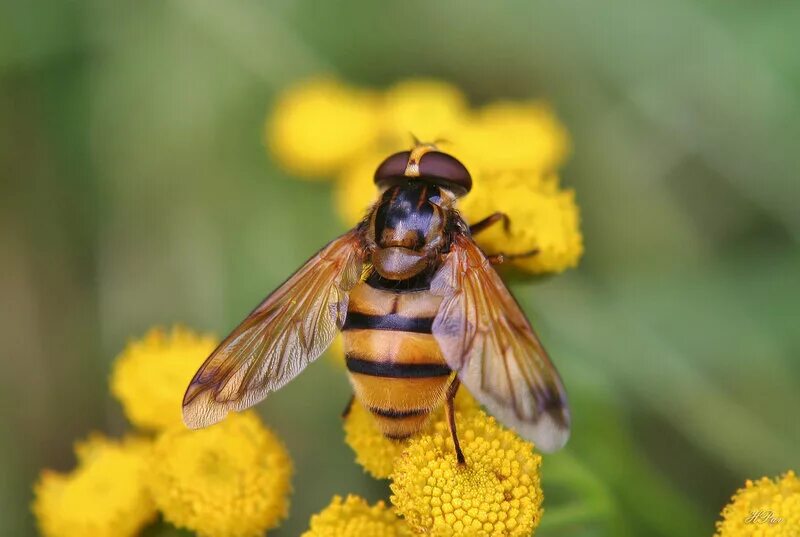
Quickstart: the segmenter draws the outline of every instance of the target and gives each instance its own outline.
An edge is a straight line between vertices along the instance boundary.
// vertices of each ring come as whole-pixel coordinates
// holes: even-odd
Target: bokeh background
[[[797,468],[800,461],[800,208],[800,6],[797,2],[663,1],[366,2],[147,0],[137,2],[0,1],[0,326],[2,341],[0,388],[0,536],[34,536],[30,487],[41,467],[71,468],[71,443],[96,428],[122,433],[126,423],[106,387],[111,361],[130,338],[141,336],[151,325],[180,323],[222,335],[315,250],[343,229],[333,210],[329,184],[294,181],[265,153],[262,138],[264,116],[280,90],[321,73],[366,87],[383,88],[398,80],[421,75],[455,83],[478,105],[499,98],[543,98],[551,103],[572,136],[573,154],[562,174],[563,185],[577,189],[587,250],[579,268],[542,281],[517,281],[512,287],[538,328],[570,389],[576,429],[566,452],[545,457],[543,470],[547,509],[539,535],[710,535],[721,508],[744,480]],[[375,500],[386,495],[386,486],[361,472],[344,440],[338,415],[350,392],[343,373],[323,359],[258,409],[286,441],[297,467],[291,517],[274,535],[297,535],[335,493],[357,492]]]

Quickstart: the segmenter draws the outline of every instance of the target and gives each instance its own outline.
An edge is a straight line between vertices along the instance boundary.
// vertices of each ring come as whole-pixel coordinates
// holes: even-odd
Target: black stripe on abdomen
[[[371,413],[384,418],[395,419],[402,419],[410,417],[415,417],[425,415],[431,412],[427,409],[421,409],[399,410],[388,408],[369,407]]]
[[[364,360],[350,355],[346,355],[346,366],[350,372],[373,376],[392,378],[420,378],[446,376],[450,375],[451,370],[447,365],[435,363],[402,363],[379,361]]]
[[[347,315],[342,330],[363,329],[389,330],[406,332],[423,333],[429,334],[432,330],[433,318],[429,317],[408,317],[394,313],[379,315],[371,315],[350,311]]]
[[[401,280],[393,280],[383,277],[374,269],[366,279],[365,283],[374,289],[388,291],[396,293],[416,292],[429,290],[434,273],[430,271],[426,271],[409,279]]]

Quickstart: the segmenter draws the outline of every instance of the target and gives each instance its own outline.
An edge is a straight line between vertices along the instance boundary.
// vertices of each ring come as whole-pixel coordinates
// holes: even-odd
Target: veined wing
[[[467,235],[457,235],[442,266],[432,282],[431,291],[443,297],[432,331],[450,368],[456,371],[463,385],[503,423],[517,430],[520,435],[532,441],[543,451],[553,451],[562,447],[569,437],[570,417],[564,387],[559,376],[527,319],[497,273],[478,246]]]
[[[356,228],[326,246],[258,306],[211,354],[197,372],[188,387],[183,399],[183,419],[189,428],[201,428],[220,421],[232,410],[237,411],[249,408],[292,379],[327,348],[345,320],[350,290],[360,279],[364,255],[360,231]]]

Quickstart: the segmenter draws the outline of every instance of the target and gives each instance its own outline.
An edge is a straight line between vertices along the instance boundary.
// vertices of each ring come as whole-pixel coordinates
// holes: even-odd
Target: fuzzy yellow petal
[[[329,506],[311,517],[310,528],[300,537],[411,537],[412,533],[409,527],[400,519],[381,501],[371,507],[363,498],[349,494],[344,501],[340,496],[335,496]]]
[[[541,102],[521,102],[501,101],[487,106],[478,112],[472,120],[466,124],[452,140],[453,144],[447,149],[458,155],[474,175],[502,171],[522,171],[545,172],[553,171],[562,164],[569,152],[570,145],[568,133],[549,105]]]
[[[334,188],[334,205],[337,213],[343,222],[348,226],[354,226],[364,218],[372,204],[377,200],[378,190],[374,183],[374,175],[377,168],[388,155],[381,152],[370,152],[357,159],[343,170],[337,178]]]
[[[41,533],[46,537],[72,537],[80,535],[91,535],[97,537],[126,537],[136,535],[146,525],[156,519],[155,506],[145,487],[144,476],[150,455],[151,443],[141,439],[111,440],[99,435],[95,435],[76,445],[77,467],[69,473],[63,473],[46,470],[42,473],[35,487],[35,496],[33,508]]]
[[[336,171],[373,145],[380,135],[380,112],[379,99],[371,92],[355,89],[331,79],[318,79],[289,88],[279,97],[266,123],[265,132],[266,144],[273,155],[284,168],[300,176],[315,179],[330,179]]]
[[[733,497],[731,502],[722,509],[722,519],[716,523],[716,537],[787,537],[796,536],[800,530],[800,481],[794,471],[789,471],[777,480],[764,477],[756,481],[748,480],[743,488],[739,489]]]
[[[256,414],[252,411],[239,414],[230,414],[222,423],[197,431],[179,428],[163,433],[155,443],[147,484],[159,509],[166,520],[177,526],[189,529],[204,537],[255,537],[274,527],[287,516],[292,464],[286,449],[277,437],[264,426]]]
[[[182,397],[195,372],[216,346],[217,342],[213,336],[198,334],[179,326],[168,332],[160,328],[151,329],[142,339],[131,342],[116,359],[111,376],[111,392],[121,402],[126,416],[137,427],[156,431],[182,425],[181,409]]]
[[[504,172],[475,177],[473,190],[458,204],[462,214],[469,223],[475,223],[495,212],[502,212],[509,216],[510,226],[507,231],[500,222],[474,236],[476,240],[487,254],[518,254],[538,250],[537,254],[510,261],[513,266],[532,273],[557,273],[569,268],[576,266],[583,252],[583,239],[580,227],[580,216],[574,193],[571,189],[560,189],[557,176],[535,173]]]
[[[388,89],[384,96],[383,113],[384,129],[388,138],[402,150],[412,147],[412,134],[422,141],[429,142],[452,139],[467,122],[469,113],[467,98],[458,88],[445,82],[431,79],[411,79],[399,83]]]
[[[533,452],[533,446],[497,424],[494,419],[481,412],[465,416],[457,416],[457,426],[466,464],[462,466],[457,463],[445,423],[436,424],[436,432],[412,439],[401,457],[397,460],[392,476],[392,501],[397,511],[416,532],[435,536],[528,537],[541,520],[543,495],[540,484],[541,457]]]

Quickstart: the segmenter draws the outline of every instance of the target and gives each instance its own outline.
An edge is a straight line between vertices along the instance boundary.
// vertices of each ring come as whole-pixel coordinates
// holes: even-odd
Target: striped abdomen
[[[443,402],[451,379],[451,371],[445,362],[438,345],[431,333],[431,327],[441,299],[426,290],[402,291],[390,289],[391,283],[378,277],[372,277],[358,285],[351,291],[347,316],[343,331],[346,360],[355,396],[364,407],[370,410],[384,434],[391,438],[404,438],[417,432],[424,426],[431,411]]]

